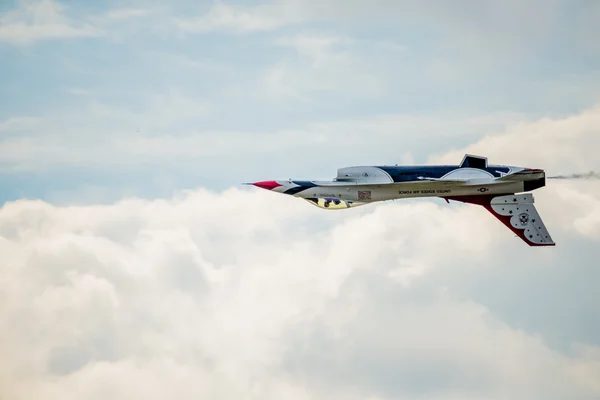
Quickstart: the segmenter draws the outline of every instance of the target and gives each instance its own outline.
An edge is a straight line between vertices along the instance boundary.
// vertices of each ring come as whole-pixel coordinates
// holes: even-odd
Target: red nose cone
[[[265,189],[270,190],[271,190],[277,187],[282,186],[275,181],[260,181],[262,182],[257,182],[253,183],[254,186]]]

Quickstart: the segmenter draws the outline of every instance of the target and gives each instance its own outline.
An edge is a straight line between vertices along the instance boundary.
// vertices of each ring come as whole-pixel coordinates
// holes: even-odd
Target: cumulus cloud
[[[579,229],[572,210],[565,213],[574,229],[564,229],[552,212],[543,217],[561,240],[557,248],[535,254],[483,210],[473,206],[448,206],[442,201],[388,203],[339,212],[326,212],[297,199],[253,189],[215,193],[201,189],[158,200],[126,199],[112,205],[56,206],[40,201],[18,200],[0,208],[1,293],[0,312],[0,396],[10,398],[241,398],[340,399],[416,397],[425,398],[590,398],[599,394],[597,344],[582,344],[577,354],[565,354],[548,346],[539,334],[514,327],[458,290],[455,282],[467,279],[474,270],[509,270],[531,267],[512,263],[520,257],[552,259],[555,251],[571,254],[570,245],[592,230]],[[457,280],[438,280],[447,273]],[[552,201],[553,191],[543,201]]]
[[[600,107],[595,106],[578,114],[560,118],[544,118],[539,121],[514,123],[501,133],[489,133],[473,144],[461,149],[448,152],[443,155],[430,157],[427,163],[456,164],[466,153],[487,156],[490,164],[512,165],[545,169],[548,176],[557,175],[581,176],[583,172],[600,170],[600,161],[596,155],[595,149],[600,146]],[[541,206],[554,216],[564,229],[576,229],[582,234],[596,237],[599,228],[597,211],[600,186],[596,180],[554,180],[548,179],[546,188],[535,194]],[[572,218],[577,219],[575,225]],[[569,213],[564,211],[570,209]]]
[[[457,159],[466,152],[474,154],[482,154],[490,158],[490,163],[498,163],[510,165],[523,165],[545,168],[551,175],[586,172],[600,168],[600,164],[595,149],[600,147],[600,107],[596,105],[580,113],[566,117],[552,118],[544,118],[538,121],[515,124],[511,126],[502,134],[490,134],[465,149],[449,152],[443,156],[433,157],[429,161],[436,162],[449,162]]]

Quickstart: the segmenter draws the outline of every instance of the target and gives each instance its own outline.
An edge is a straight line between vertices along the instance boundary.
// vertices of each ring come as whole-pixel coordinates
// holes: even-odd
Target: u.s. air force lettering
[[[449,194],[453,192],[449,189],[428,189],[426,190],[402,190],[398,191],[398,194],[402,195],[415,194]]]

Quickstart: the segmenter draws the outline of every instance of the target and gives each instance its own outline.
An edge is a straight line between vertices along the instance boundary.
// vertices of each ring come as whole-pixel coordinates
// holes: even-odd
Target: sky
[[[534,192],[537,207],[557,246],[531,249],[480,207],[431,199],[388,202],[342,211],[324,211],[296,199],[239,184],[270,179],[331,179],[342,166],[382,164],[458,164],[466,152],[489,157],[490,163],[543,168],[551,175],[600,171],[600,3],[592,0],[460,1],[321,0],[229,1],[7,1],[0,2],[0,310],[0,398],[23,399],[107,398],[314,399],[600,399],[600,267],[600,180],[549,180],[547,186]]]

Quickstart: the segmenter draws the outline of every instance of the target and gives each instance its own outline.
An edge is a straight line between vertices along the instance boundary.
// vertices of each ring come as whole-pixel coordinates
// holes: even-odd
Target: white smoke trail
[[[599,174],[594,171],[591,171],[585,174],[582,173],[578,174],[560,175],[547,177],[547,179],[600,179],[600,174]]]

